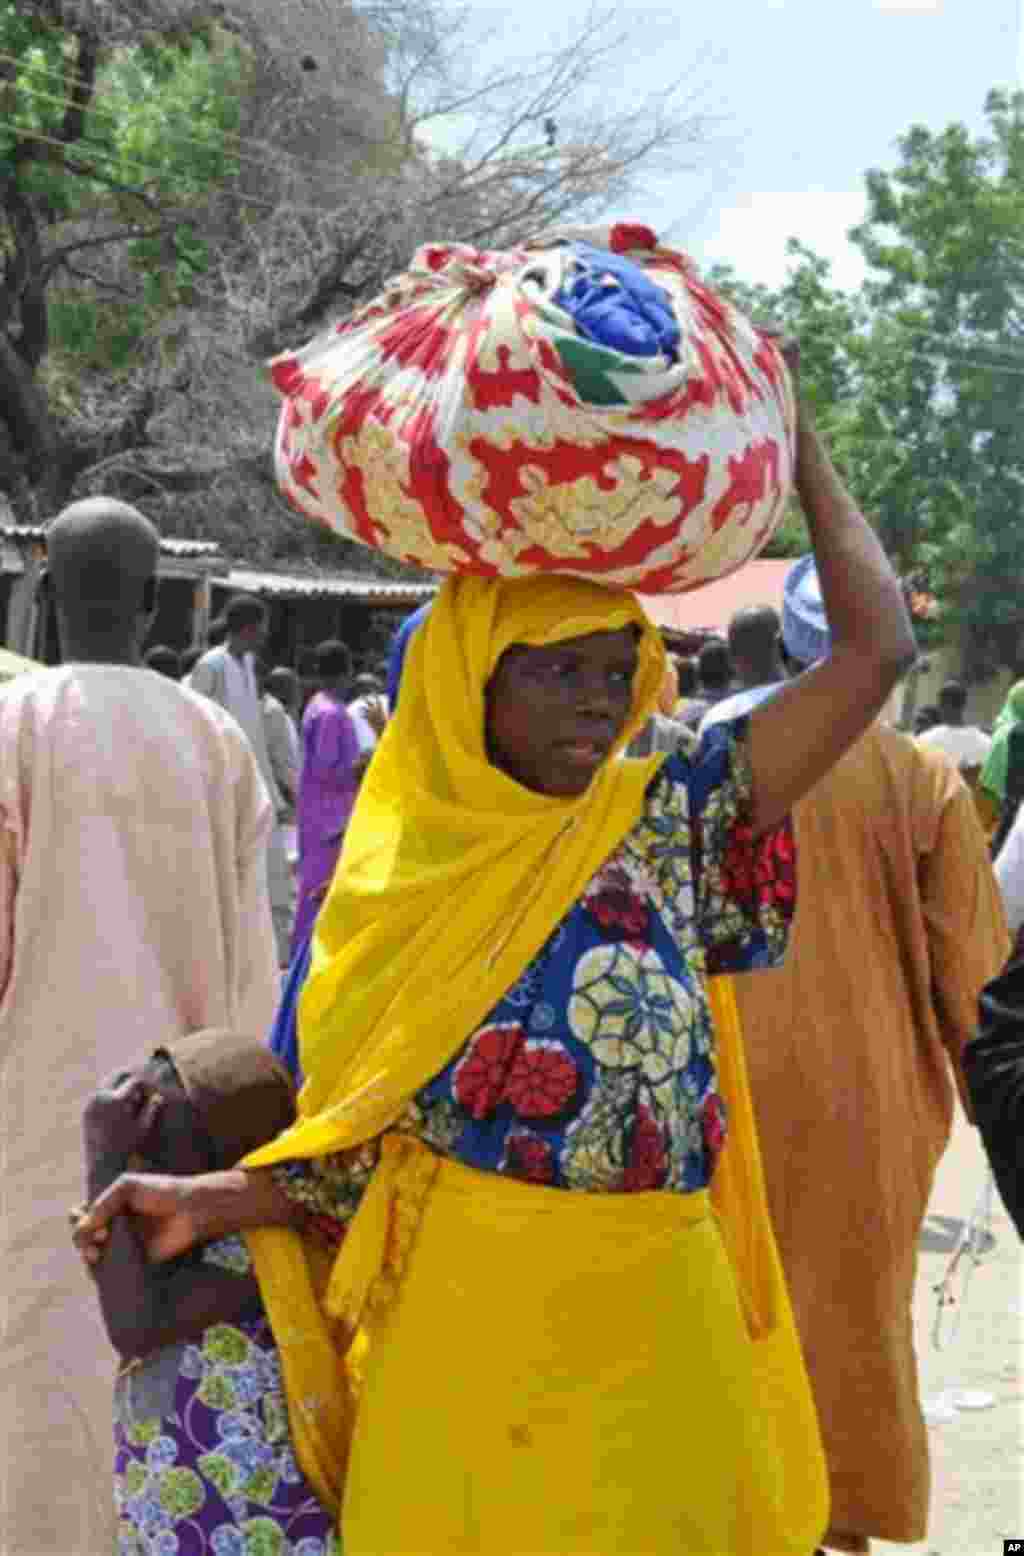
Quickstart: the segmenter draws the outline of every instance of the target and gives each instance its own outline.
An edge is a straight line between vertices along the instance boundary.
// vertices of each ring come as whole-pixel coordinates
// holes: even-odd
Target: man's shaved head
[[[159,532],[136,508],[112,498],[96,497],[73,503],[64,509],[47,529],[48,568],[59,615],[80,648],[87,647],[91,638],[136,637],[141,616],[154,607],[155,579],[159,561]]]
[[[782,669],[779,652],[781,636],[781,626],[779,614],[772,606],[766,604],[741,608],[731,618],[728,629],[728,644],[740,680],[747,686],[780,678]]]

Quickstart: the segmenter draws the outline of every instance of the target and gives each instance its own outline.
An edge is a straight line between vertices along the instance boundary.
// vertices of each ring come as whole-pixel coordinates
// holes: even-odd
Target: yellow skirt
[[[368,1325],[368,1350],[344,1495],[342,1531],[346,1556],[585,1556],[809,1556],[827,1521],[827,1496],[816,1418],[784,1293],[782,1321],[763,1339],[751,1340],[732,1269],[707,1192],[594,1195],[526,1184],[444,1160],[433,1180],[395,1298]]]

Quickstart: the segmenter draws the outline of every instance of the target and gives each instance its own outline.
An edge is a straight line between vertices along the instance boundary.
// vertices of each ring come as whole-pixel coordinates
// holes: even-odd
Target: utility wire
[[[147,181],[168,180],[175,176],[166,168],[125,158],[118,153],[108,152],[92,146],[77,151],[66,143],[37,130],[18,129],[18,138],[54,147],[66,154],[69,170],[85,178],[89,177],[89,162],[98,164],[107,163],[108,169],[99,168],[101,177],[107,175],[114,179],[116,171],[123,168],[134,169],[142,173]],[[212,192],[219,198],[226,198],[244,206],[251,206],[269,211],[277,209],[283,202],[291,210],[301,214],[324,215],[324,205],[306,205],[289,200],[285,202],[267,200],[258,196],[218,185]],[[76,157],[85,165],[75,166]]]
[[[1005,362],[987,362],[956,354],[959,348],[955,347],[940,351],[916,345],[907,345],[905,355],[913,359],[930,361],[952,368],[963,368],[990,373],[1000,376],[1024,376],[1024,365],[1018,367]],[[157,178],[167,178],[168,172],[151,164],[131,162],[115,153],[106,153],[94,148],[89,152],[93,161],[98,156],[119,167],[134,167]],[[243,205],[269,210],[276,209],[278,203],[226,188],[218,188],[215,192],[216,196],[230,198]],[[69,149],[65,143],[35,130],[18,132],[24,138],[52,146],[67,154]],[[323,206],[303,205],[288,202],[288,208],[302,214],[323,215]],[[84,177],[89,177],[89,168],[72,169]],[[986,349],[982,343],[976,343],[965,348],[971,350]],[[935,341],[942,341],[943,337],[927,332]]]
[[[932,340],[944,348],[942,352],[919,344],[908,346],[905,353],[910,357],[1005,376],[1024,376],[1024,349],[1016,353],[1022,365],[1017,367],[1008,361],[981,361],[976,355],[964,356],[959,352],[1002,351],[1015,349],[978,341],[957,343],[935,331],[922,331],[910,326],[917,340]],[[170,170],[153,162],[127,158],[122,153],[91,145],[69,144],[34,128],[20,127],[14,131],[16,138],[44,144],[62,151],[73,171],[84,177],[89,177],[88,162],[106,163],[114,170],[131,169],[152,180],[168,180],[175,176]],[[291,153],[276,151],[268,143],[256,141],[250,143],[271,150],[279,162],[292,163],[297,170],[311,166],[325,167],[335,172],[344,172],[339,164],[321,159],[301,158]],[[214,193],[240,203],[269,211],[277,208],[278,203],[236,190],[218,187]],[[69,98],[56,97],[29,86],[18,87],[19,93],[57,107],[68,108],[78,106]],[[232,149],[228,155],[262,172],[274,171],[272,163]],[[180,133],[175,137],[182,143],[195,145],[208,152],[217,148],[211,141]],[[323,206],[298,204],[288,201],[289,208],[301,214],[323,215]],[[243,137],[224,131],[217,131],[222,139],[231,138],[247,144]],[[19,62],[15,57],[0,51],[0,61]],[[83,161],[86,166],[74,167],[75,159]],[[889,328],[904,328],[892,320]]]
[[[257,151],[262,150],[278,161],[290,162],[299,170],[310,167],[320,167],[336,172],[340,170],[337,162],[321,157],[310,157],[280,150],[271,143],[218,127],[216,134],[223,143],[236,142],[238,147],[247,146]],[[69,97],[51,94],[25,82],[15,87],[18,95],[67,110],[83,107]],[[175,129],[175,140],[187,144],[193,144],[207,151],[212,149],[210,141]],[[251,155],[236,148],[230,154],[264,171],[271,169],[271,162]],[[344,133],[364,144],[382,146],[390,143],[366,135],[353,128],[348,128]],[[19,64],[17,57],[0,51],[0,63]],[[85,106],[85,112],[99,112],[101,105],[93,103]],[[59,77],[59,72],[43,67],[42,73]],[[62,84],[66,85],[66,79],[61,75]]]

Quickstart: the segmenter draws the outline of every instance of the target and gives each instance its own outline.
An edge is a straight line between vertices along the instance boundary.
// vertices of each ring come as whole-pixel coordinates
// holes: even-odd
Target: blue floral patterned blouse
[[[669,757],[649,785],[644,812],[518,980],[443,1070],[418,1092],[396,1127],[468,1166],[570,1190],[616,1192],[659,1189],[688,1192],[707,1186],[725,1135],[725,1110],[717,1090],[711,1022],[702,982],[705,973],[748,971],[780,962],[795,905],[794,850],[789,822],[755,839],[749,825],[750,775],[746,752],[746,718],[710,727],[697,749]],[[282,1185],[338,1231],[354,1212],[377,1161],[377,1141],[353,1151],[275,1169]],[[293,1025],[300,973],[291,982],[272,1043],[294,1062]]]

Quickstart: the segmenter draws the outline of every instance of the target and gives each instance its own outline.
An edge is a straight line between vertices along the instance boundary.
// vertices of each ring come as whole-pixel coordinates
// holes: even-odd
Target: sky
[[[659,6],[621,0],[632,29],[631,48],[622,61],[622,103],[690,71],[699,103],[717,122],[710,139],[700,150],[701,167],[658,178],[624,215],[639,217],[703,264],[730,262],[744,279],[776,286],[785,277],[785,239],[795,235],[832,262],[835,284],[855,287],[864,275],[858,254],[845,235],[864,213],[863,176],[868,167],[893,167],[898,159],[895,141],[915,122],[937,132],[957,120],[978,134],[984,127],[983,102],[991,87],[1012,87],[1024,78],[1023,0],[701,0]],[[520,55],[529,37],[550,38],[553,13],[562,34],[587,10],[583,0],[517,0],[514,11],[477,0],[500,23],[501,46]]]

